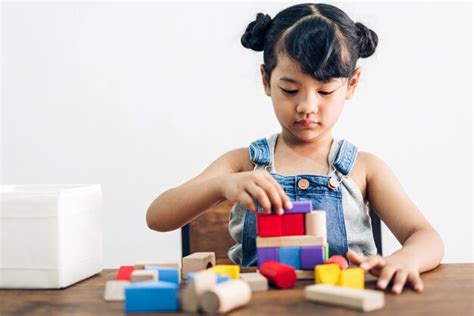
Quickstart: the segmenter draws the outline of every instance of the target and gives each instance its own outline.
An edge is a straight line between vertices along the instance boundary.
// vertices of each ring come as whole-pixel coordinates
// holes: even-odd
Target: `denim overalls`
[[[335,186],[329,184],[331,176],[315,175],[308,175],[284,176],[271,171],[270,173],[282,187],[289,198],[293,201],[311,199],[314,210],[325,210],[327,218],[327,238],[329,245],[330,256],[337,254],[345,256],[348,250],[348,246],[342,202],[341,186],[337,185],[343,180],[337,176],[336,171],[332,177],[331,184],[337,183]],[[242,237],[242,255],[241,266],[248,266],[256,265],[257,261],[256,254],[256,215],[252,212],[246,209]],[[347,176],[352,168],[356,158],[358,150],[357,147],[345,140],[343,140],[332,166],[342,176]],[[267,139],[263,138],[251,143],[249,150],[250,152],[250,158],[256,169],[266,169],[271,167],[272,161],[271,153]]]

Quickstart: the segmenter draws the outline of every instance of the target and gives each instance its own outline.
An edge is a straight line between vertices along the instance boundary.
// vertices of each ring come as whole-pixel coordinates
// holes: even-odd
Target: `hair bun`
[[[244,47],[257,51],[263,51],[264,47],[265,34],[271,25],[272,19],[268,14],[258,13],[255,20],[248,25],[244,33],[241,38],[241,42]]]
[[[359,22],[355,23],[360,40],[359,43],[359,55],[362,59],[370,56],[374,53],[376,48],[378,44],[378,37],[376,33],[372,30],[368,28],[364,25]]]

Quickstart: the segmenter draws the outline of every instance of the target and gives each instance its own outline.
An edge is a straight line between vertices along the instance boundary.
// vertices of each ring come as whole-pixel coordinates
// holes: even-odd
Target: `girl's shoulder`
[[[231,150],[224,154],[221,158],[225,160],[232,165],[234,170],[238,172],[247,171],[252,171],[254,168],[250,158],[249,149],[248,147],[242,147]]]

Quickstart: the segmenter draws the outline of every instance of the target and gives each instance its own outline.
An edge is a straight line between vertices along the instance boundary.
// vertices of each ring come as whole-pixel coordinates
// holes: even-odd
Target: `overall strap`
[[[335,159],[334,160],[333,165],[336,170],[340,172],[343,176],[347,176],[350,172],[354,164],[357,157],[358,152],[358,148],[347,140],[343,139],[342,141]]]
[[[250,158],[255,167],[262,166],[266,166],[264,167],[271,165],[272,160],[271,159],[270,147],[266,138],[262,138],[251,143],[249,147],[249,150]]]

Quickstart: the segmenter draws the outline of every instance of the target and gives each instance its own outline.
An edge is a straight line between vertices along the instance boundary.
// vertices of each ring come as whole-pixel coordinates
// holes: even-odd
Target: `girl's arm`
[[[151,229],[159,231],[170,231],[181,227],[194,219],[206,210],[225,200],[232,202],[239,201],[251,210],[256,211],[254,199],[258,200],[265,212],[270,212],[272,206],[282,213],[282,207],[290,208],[289,199],[276,181],[266,171],[253,171],[249,156],[248,148],[239,148],[222,155],[200,174],[194,178],[179,186],[166,191],[160,195],[152,202],[147,211],[146,216],[147,225]]]
[[[404,284],[408,281],[417,291],[421,291],[423,287],[419,274],[432,269],[438,266],[443,256],[444,250],[443,242],[438,234],[407,195],[400,183],[388,166],[380,159],[373,155],[366,153],[361,153],[360,157],[366,170],[367,196],[371,209],[376,212],[402,245],[401,249],[384,258],[380,256],[361,257],[352,252],[347,253],[350,261],[359,265],[364,269],[380,277],[377,284],[380,288],[385,289],[391,280],[393,282],[392,292],[399,294],[403,289]]]

